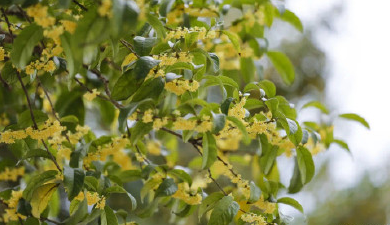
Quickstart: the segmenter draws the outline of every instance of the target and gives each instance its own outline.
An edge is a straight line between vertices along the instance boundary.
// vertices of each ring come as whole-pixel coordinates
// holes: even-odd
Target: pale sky
[[[336,32],[322,31],[316,34],[316,42],[326,54],[328,59],[326,95],[326,101],[331,104],[335,114],[352,112],[361,115],[370,123],[371,129],[369,130],[352,122],[338,119],[335,125],[335,136],[346,140],[353,154],[353,158],[338,147],[331,148],[329,152],[323,153],[331,156],[332,181],[338,189],[353,187],[359,180],[365,171],[376,171],[372,181],[379,183],[387,178],[384,172],[390,158],[390,123],[389,119],[390,113],[390,74],[389,70],[390,64],[390,15],[387,11],[390,7],[390,1],[382,0],[313,0],[288,0],[286,7],[297,14],[305,26],[318,23],[319,15],[328,12],[335,5],[343,5],[343,11],[340,16],[334,19],[333,25]],[[302,193],[295,197],[300,201],[307,213],[316,207],[312,200]],[[283,207],[281,211],[286,210],[287,215],[298,216],[296,212],[287,207]],[[322,160],[315,158],[317,162]]]

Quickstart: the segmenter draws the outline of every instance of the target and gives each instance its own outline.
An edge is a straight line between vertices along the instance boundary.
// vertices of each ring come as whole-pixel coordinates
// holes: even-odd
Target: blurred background
[[[303,35],[281,21],[267,33],[271,49],[279,49],[287,53],[294,63],[299,78],[292,88],[278,87],[299,107],[311,100],[322,100],[333,113],[327,117],[320,117],[316,110],[305,109],[300,116],[306,120],[310,118],[323,121],[334,120],[338,113],[354,112],[364,117],[370,124],[371,130],[347,121],[335,120],[334,135],[348,142],[352,155],[335,145],[331,145],[329,151],[318,154],[315,158],[317,176],[301,193],[293,196],[301,202],[305,210],[305,216],[287,206],[281,209],[290,219],[292,224],[316,224],[320,225],[341,224],[351,225],[360,224],[390,224],[390,167],[388,163],[390,146],[390,134],[387,130],[390,122],[386,119],[390,112],[387,104],[389,95],[388,87],[390,76],[388,71],[390,44],[390,33],[387,28],[389,19],[388,9],[390,2],[378,0],[367,1],[359,0],[345,0],[341,1],[331,0],[287,0],[286,8],[294,12],[301,19],[305,29]],[[271,76],[275,71],[265,71],[265,76]],[[283,181],[288,184],[289,176]]]

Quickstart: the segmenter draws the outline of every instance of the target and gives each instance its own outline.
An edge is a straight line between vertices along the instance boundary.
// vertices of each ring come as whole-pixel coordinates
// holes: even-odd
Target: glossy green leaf
[[[203,134],[203,146],[202,165],[202,169],[207,169],[214,164],[214,163],[217,159],[217,148],[215,139],[211,133],[209,132]]]
[[[305,184],[309,182],[313,177],[315,172],[315,168],[312,156],[310,152],[305,148],[301,146],[300,145],[297,149],[297,157],[298,165],[301,177],[301,180],[303,184]]]
[[[370,129],[370,127],[367,121],[362,117],[356,114],[352,113],[345,113],[347,114],[342,114],[338,116],[341,118],[342,118],[355,121],[358,122],[364,126],[368,129]]]
[[[302,206],[299,202],[292,198],[288,197],[282,197],[277,200],[278,203],[286,204],[291,206],[295,208],[302,213],[304,213],[303,207]]]
[[[27,64],[31,58],[33,51],[34,48],[43,37],[43,28],[35,24],[30,24],[22,30],[20,34],[18,34],[13,44],[13,48],[10,54],[11,57],[10,57],[13,64],[20,69],[24,69],[24,68]]]
[[[82,189],[84,183],[85,173],[84,175],[84,170],[77,168],[72,168],[65,166],[64,169],[64,183],[67,190],[68,195],[68,199],[71,200],[79,194],[79,193]]]
[[[270,59],[278,73],[279,73],[284,82],[288,85],[292,84],[295,78],[295,74],[294,67],[289,58],[283,53],[279,52],[270,51],[266,53],[269,59]]]
[[[227,225],[232,221],[234,217],[237,213],[240,207],[239,206],[237,202],[235,202],[231,196],[225,196],[216,204],[211,214],[210,219],[208,223],[208,225]]]

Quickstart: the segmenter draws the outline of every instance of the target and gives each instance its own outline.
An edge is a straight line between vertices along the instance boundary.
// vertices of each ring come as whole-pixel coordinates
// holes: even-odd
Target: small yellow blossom
[[[112,15],[111,9],[112,5],[112,4],[111,0],[102,0],[102,2],[98,9],[98,12],[100,16],[105,17],[103,16],[111,17]]]
[[[256,213],[246,213],[241,215],[241,219],[245,222],[250,223],[256,225],[265,225],[268,223],[265,220],[265,218],[263,216],[255,214]]]
[[[160,155],[161,153],[161,143],[159,141],[155,140],[151,141],[148,141],[146,145],[146,147],[148,151],[151,155]]]
[[[44,67],[44,70],[47,72],[53,72],[56,68],[55,63],[51,60],[49,60]]]
[[[15,182],[19,176],[23,176],[25,171],[24,167],[14,168],[9,168],[7,167],[3,170],[5,171],[0,172],[0,181],[13,181]]]
[[[67,31],[72,34],[74,33],[77,25],[78,24],[74,22],[69,20],[62,20],[60,21],[64,27],[65,31]]]
[[[192,192],[189,187],[188,183],[179,183],[178,186],[178,190],[171,196],[173,197],[181,200],[190,205],[196,205],[200,204],[202,200],[202,195],[201,197],[200,193]]]
[[[173,124],[173,129],[176,130],[194,130],[197,124],[197,121],[195,120],[188,120],[181,117],[180,117],[176,119],[176,120]]]
[[[3,61],[5,57],[5,51],[3,47],[0,47],[0,61]]]
[[[47,11],[48,7],[46,6],[42,6],[41,4],[38,4],[28,7],[26,11],[28,16],[33,17],[35,22],[39,25],[45,28],[46,28],[55,24],[55,18],[50,16],[48,16],[48,12]]]
[[[88,92],[84,94],[84,98],[88,101],[91,101],[96,98],[96,96],[100,94],[99,90],[98,92],[97,89],[93,89],[92,92]]]
[[[195,80],[190,81],[188,80],[175,79],[175,80],[166,83],[165,85],[165,89],[170,92],[174,93],[177,95],[181,95],[185,93],[186,91],[195,92],[199,87],[199,83]]]
[[[142,116],[142,121],[145,123],[153,122],[153,110],[151,109],[149,109],[145,111],[143,117]]]
[[[158,130],[162,128],[164,126],[168,124],[168,118],[166,117],[161,118],[163,119],[157,118],[153,121],[153,129]]]

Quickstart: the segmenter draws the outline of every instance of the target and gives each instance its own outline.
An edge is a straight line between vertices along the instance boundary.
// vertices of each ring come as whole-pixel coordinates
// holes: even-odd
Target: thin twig
[[[128,42],[123,39],[121,39],[120,42],[134,54],[138,57],[136,58],[140,58],[140,57],[135,51],[133,46]]]
[[[113,100],[103,95],[100,94],[96,96],[106,101],[110,101],[111,102],[118,108],[123,108],[124,106]],[[82,87],[88,91],[88,92],[92,93],[94,92],[78,79],[76,77],[72,78]]]
[[[210,169],[208,169],[209,176],[210,178],[217,186],[226,197],[228,195],[219,184],[216,180],[212,177]]]
[[[53,116],[54,116],[57,121],[61,123],[60,118],[58,116],[56,111],[55,110],[54,106],[50,97],[49,94],[46,89],[43,85],[41,81],[38,77],[37,75],[38,85],[42,88],[49,103],[51,107]],[[70,139],[68,135],[65,132],[64,135],[68,142],[70,143]]]
[[[74,3],[82,9],[82,10],[87,11],[89,10],[83,5],[76,0],[73,0],[73,4]]]
[[[1,11],[6,22],[8,27],[8,31],[9,31],[11,38],[12,43],[14,38],[14,37],[11,27],[11,23],[10,23],[4,9],[5,8],[1,8]]]
[[[90,71],[94,73],[103,83],[104,84],[105,92],[109,100],[118,108],[122,108],[123,106],[116,101],[112,99],[111,93],[109,87],[109,80],[104,77],[97,69],[91,69]]]
[[[25,86],[19,73],[20,72],[16,72],[17,77],[21,85],[27,100],[28,106],[30,113],[30,114],[33,124],[34,129],[38,130],[38,126],[36,122],[35,118],[31,104],[28,94],[28,92]],[[41,139],[41,141],[45,148],[48,154],[55,165],[60,172],[62,172],[61,168],[60,167],[52,154],[49,150],[48,147],[44,141],[44,140]]]
[[[3,83],[4,87],[8,89],[9,90],[11,90],[11,86],[6,82],[7,81],[3,79],[1,75],[1,70],[0,73],[0,81]]]

